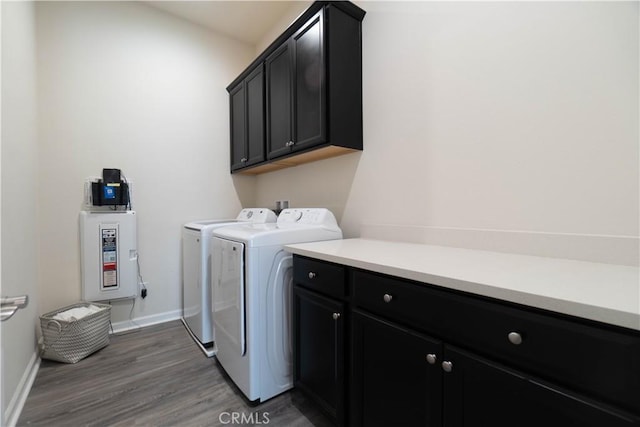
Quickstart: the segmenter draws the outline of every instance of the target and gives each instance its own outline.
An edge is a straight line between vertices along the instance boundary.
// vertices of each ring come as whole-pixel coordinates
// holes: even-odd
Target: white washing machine
[[[258,224],[236,225],[214,230],[212,239],[212,256],[213,286],[216,297],[213,308],[213,321],[216,332],[217,360],[235,383],[250,401],[264,401],[292,388],[293,382],[291,331],[292,255],[284,250],[283,245],[295,243],[341,239],[342,233],[332,213],[326,209],[286,209],[281,212],[276,224]]]
[[[242,209],[236,219],[210,220],[192,222],[184,224],[182,235],[183,255],[183,279],[182,283],[183,295],[183,312],[182,319],[192,336],[208,356],[215,354],[214,342],[215,338],[211,317],[213,294],[211,288],[210,242],[212,233],[215,229],[240,223],[275,223],[276,219],[275,213],[268,209],[258,208]]]

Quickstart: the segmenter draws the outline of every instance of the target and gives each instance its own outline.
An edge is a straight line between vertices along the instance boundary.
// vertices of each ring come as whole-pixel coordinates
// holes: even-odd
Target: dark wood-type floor
[[[207,358],[194,343],[180,321],[174,321],[122,335],[112,336],[108,346],[75,364],[66,364],[43,360],[18,422],[18,426],[177,426],[257,425],[284,426],[329,426],[328,420],[321,414],[294,389],[257,406],[250,406],[230,379],[226,377],[214,358]],[[233,425],[231,417],[236,413],[237,422]]]

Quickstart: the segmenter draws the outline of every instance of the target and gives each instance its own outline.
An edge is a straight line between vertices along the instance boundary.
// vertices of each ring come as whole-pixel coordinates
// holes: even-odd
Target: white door
[[[215,296],[213,311],[213,322],[217,338],[224,334],[225,340],[232,348],[223,349],[227,354],[231,352],[240,356],[244,355],[246,351],[245,326],[245,289],[244,244],[219,238],[213,238],[212,256],[213,292]]]

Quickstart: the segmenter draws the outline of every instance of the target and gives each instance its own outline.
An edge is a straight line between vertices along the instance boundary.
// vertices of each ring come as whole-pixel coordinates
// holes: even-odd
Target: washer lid
[[[230,225],[238,223],[238,220],[234,219],[220,219],[218,220],[207,220],[191,222],[184,224],[184,228],[196,231],[200,231],[205,228],[213,226]]]

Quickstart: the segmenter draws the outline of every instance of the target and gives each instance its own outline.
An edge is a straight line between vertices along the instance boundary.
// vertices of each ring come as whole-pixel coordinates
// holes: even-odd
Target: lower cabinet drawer
[[[340,265],[330,263],[294,255],[293,271],[294,281],[304,287],[332,297],[343,298],[346,294],[345,267]]]
[[[426,285],[364,271],[355,271],[354,276],[353,300],[356,306],[438,337],[511,366],[590,395],[640,415],[640,334],[619,328],[601,327],[562,316],[477,297],[464,295]]]

